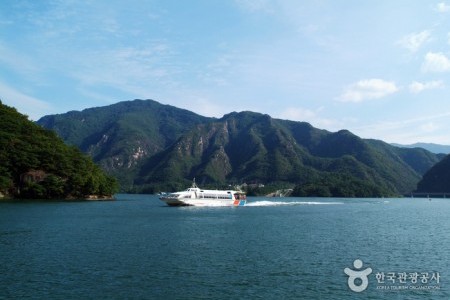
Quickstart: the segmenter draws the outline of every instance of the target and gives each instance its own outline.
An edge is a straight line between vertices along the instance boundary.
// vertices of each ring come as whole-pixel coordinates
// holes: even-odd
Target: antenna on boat
[[[198,188],[195,181],[195,176],[193,179],[192,188]]]

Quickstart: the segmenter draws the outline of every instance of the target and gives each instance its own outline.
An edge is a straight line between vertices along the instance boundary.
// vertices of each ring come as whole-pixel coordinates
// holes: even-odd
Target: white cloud
[[[394,82],[387,81],[380,79],[369,79],[365,80],[361,80],[347,87],[339,98],[343,102],[360,102],[365,100],[381,98],[394,93],[398,91],[399,89]]]
[[[445,72],[450,71],[450,62],[449,58],[444,55],[445,54],[439,52],[439,53],[428,52],[425,57],[425,61],[422,65],[422,71],[425,72]]]
[[[274,12],[271,6],[271,1],[269,0],[235,0],[235,2],[239,8],[246,11],[254,13],[255,12],[259,12],[270,13]]]
[[[349,129],[361,137],[370,138],[381,138],[385,141],[406,144],[410,144],[418,142],[431,142],[441,144],[445,144],[450,143],[446,128],[448,128],[448,123],[450,112],[442,112],[438,114],[422,115],[418,117],[404,118],[393,120],[381,120],[374,123]]]
[[[401,39],[396,43],[412,52],[416,52],[421,46],[429,40],[431,36],[431,32],[427,30],[417,33],[412,33],[401,38]]]
[[[444,2],[441,2],[437,4],[436,9],[438,12],[445,13],[450,11],[450,5],[449,5]]]
[[[0,40],[0,62],[1,64],[18,73],[22,76],[33,80],[38,81],[38,75],[41,71],[42,66],[39,66],[39,63],[37,63],[33,56],[24,54],[22,49],[18,50],[13,48],[8,47],[7,43]]]
[[[286,109],[280,114],[285,118],[291,120],[310,120],[316,117],[316,113],[311,110],[307,109],[294,107],[291,107]]]
[[[336,121],[322,117],[320,113],[324,107],[321,107],[316,110],[312,110],[299,107],[288,107],[276,115],[277,118],[290,120],[295,121],[307,122],[318,128],[336,128],[338,125]]]
[[[441,80],[437,81],[435,81],[425,82],[423,83],[415,81],[410,84],[409,87],[410,92],[416,94],[421,92],[425,90],[440,88],[442,88],[444,85],[443,81]]]
[[[216,103],[215,101],[201,95],[191,95],[194,93],[190,92],[191,96],[186,97],[177,104],[178,106],[192,111],[192,107],[196,107],[195,112],[201,115],[211,117],[216,117],[220,118],[226,113],[230,112],[228,108]]]
[[[91,87],[108,86],[136,97],[147,97],[151,89],[155,93],[155,88],[166,89],[174,88],[172,78],[177,72],[177,67],[169,63],[163,63],[171,54],[171,50],[164,44],[157,43],[146,47],[131,47],[112,49],[108,51],[86,51],[82,57],[78,57],[77,66],[74,66],[70,74],[74,79],[79,81],[82,87]],[[107,65],[107,71],[104,70]]]
[[[207,89],[201,89],[194,87],[181,87],[179,88],[165,91],[161,93],[161,96],[153,97],[152,98],[161,103],[170,105],[191,111],[203,116],[221,118],[225,114],[227,114],[233,111],[244,111],[249,109],[235,105],[230,104],[231,100],[227,98],[227,102],[223,100],[224,94],[217,94],[213,93]],[[245,101],[241,101],[239,104],[245,105]]]
[[[424,133],[432,133],[436,131],[441,127],[434,122],[431,121],[429,122],[424,123],[419,126],[420,131]]]
[[[50,114],[54,112],[50,104],[46,102],[24,94],[5,84],[0,81],[0,93],[2,102],[6,105],[11,106],[15,108],[21,113],[29,116],[31,120],[36,120],[45,115]]]

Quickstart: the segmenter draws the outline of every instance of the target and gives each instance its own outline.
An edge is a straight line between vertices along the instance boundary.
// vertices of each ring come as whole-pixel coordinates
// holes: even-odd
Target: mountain
[[[447,155],[443,160],[436,164],[429,170],[425,174],[422,179],[418,184],[416,192],[421,193],[450,193],[450,155]]]
[[[138,175],[137,183],[157,187],[172,182],[180,182],[187,178],[196,177],[197,181],[205,184],[214,182],[221,183],[260,182],[264,183],[276,181],[288,182],[303,186],[313,183],[314,187],[324,180],[328,186],[334,178],[340,177],[341,184],[347,180],[356,180],[359,185],[368,184],[371,189],[378,187],[377,195],[401,194],[413,190],[424,171],[440,160],[437,156],[422,149],[400,149],[379,141],[362,139],[348,131],[344,130],[333,133],[317,129],[306,123],[275,119],[269,116],[250,112],[226,114],[222,119],[197,126],[164,151],[149,159]],[[297,189],[298,194],[305,192]]]
[[[85,155],[76,148],[67,146],[53,131],[47,130],[35,124],[26,117],[18,112],[13,108],[4,105],[0,102],[0,196],[9,196],[19,198],[84,198],[90,196],[110,196],[117,191],[117,183],[114,178],[108,176]]]
[[[88,154],[105,170],[110,174],[118,178],[123,189],[129,189],[133,184],[135,174],[145,160],[164,150],[184,133],[195,125],[209,121],[210,119],[196,114],[192,112],[167,105],[163,105],[155,101],[149,100],[133,100],[119,103],[105,107],[90,108],[82,111],[72,111],[64,114],[45,116],[36,122],[46,128],[54,130],[66,143],[76,146],[82,151]]]
[[[414,144],[407,145],[397,144],[391,144],[394,146],[404,148],[422,148],[427,150],[433,153],[440,154],[449,154],[450,152],[450,145],[443,145],[431,143],[416,143]]]
[[[389,195],[408,193],[416,188],[416,184],[430,167],[439,161],[441,157],[423,149],[398,148],[381,141],[362,139],[346,130],[331,132],[315,128],[307,123],[276,119],[266,115],[253,112],[230,113],[219,119],[203,117],[191,112],[149,100],[134,100],[108,106],[41,118],[37,124],[56,131],[65,141],[82,149],[111,174],[119,175],[123,190],[153,192],[184,188],[194,177],[201,185],[219,186],[245,183],[251,186],[271,185],[297,186],[294,195],[350,195],[354,196]]]

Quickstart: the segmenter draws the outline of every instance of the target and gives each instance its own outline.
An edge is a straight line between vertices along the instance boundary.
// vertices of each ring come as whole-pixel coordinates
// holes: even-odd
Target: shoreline
[[[21,198],[9,197],[2,194],[0,196],[0,203],[5,202],[60,202],[84,202],[107,201],[115,201],[116,199],[113,195],[105,196],[91,195],[87,196],[84,198],[77,198],[73,197],[61,198],[54,199],[50,198],[35,199],[25,198]]]

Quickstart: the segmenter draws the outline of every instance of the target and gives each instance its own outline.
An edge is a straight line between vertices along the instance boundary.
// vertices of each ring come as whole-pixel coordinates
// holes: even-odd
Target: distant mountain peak
[[[449,154],[450,152],[450,145],[437,144],[433,143],[417,143],[406,145],[393,143],[392,145],[403,148],[422,148],[436,154]]]

